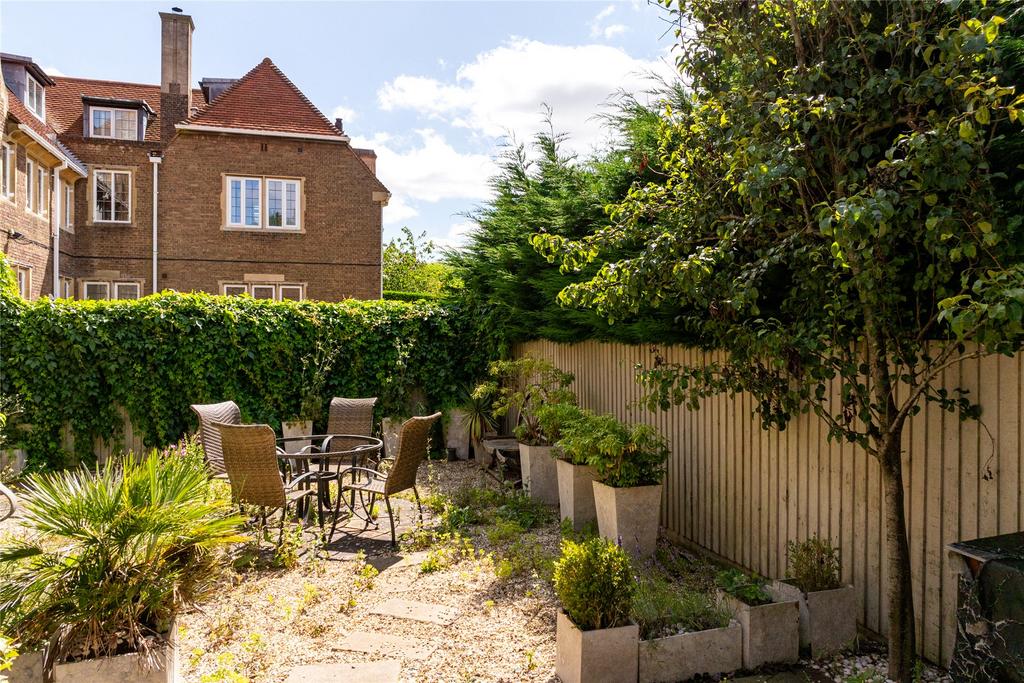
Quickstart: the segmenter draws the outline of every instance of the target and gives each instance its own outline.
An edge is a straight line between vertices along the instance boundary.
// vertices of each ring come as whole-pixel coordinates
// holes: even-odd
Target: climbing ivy
[[[196,425],[188,405],[232,399],[239,404],[244,420],[275,425],[297,413],[308,379],[303,372],[304,362],[319,344],[337,348],[337,358],[324,382],[324,409],[331,396],[379,396],[379,415],[409,412],[413,394],[430,408],[454,404],[460,387],[478,378],[498,348],[493,334],[485,333],[475,312],[458,303],[377,301],[311,302],[271,302],[242,297],[166,293],[134,301],[26,301],[0,292],[0,392],[19,395],[23,410],[17,438],[26,449],[31,468],[58,467],[89,459],[96,438],[117,442],[121,436],[121,407],[149,446],[171,443]],[[61,445],[65,424],[75,437],[71,453]]]

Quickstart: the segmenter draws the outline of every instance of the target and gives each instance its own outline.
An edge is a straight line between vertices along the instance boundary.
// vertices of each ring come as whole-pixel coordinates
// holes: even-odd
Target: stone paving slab
[[[380,573],[388,569],[414,566],[418,567],[429,555],[429,551],[418,551],[400,555],[386,555],[367,558],[366,562],[375,567]]]
[[[396,660],[380,660],[375,662],[363,663],[341,663],[308,665],[296,667],[292,670],[286,683],[337,683],[343,681],[347,683],[398,683],[402,664]]]
[[[443,625],[449,625],[454,621],[458,611],[454,608],[436,604],[406,600],[398,598],[391,598],[372,609],[370,613]]]
[[[434,649],[425,643],[411,639],[380,633],[364,631],[351,631],[337,644],[336,649],[360,652],[371,654],[419,660],[426,659]]]

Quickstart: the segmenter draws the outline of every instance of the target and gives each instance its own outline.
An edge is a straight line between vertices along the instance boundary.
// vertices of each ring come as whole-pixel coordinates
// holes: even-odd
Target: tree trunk
[[[905,514],[901,448],[902,423],[886,436],[880,460],[885,495],[884,500],[887,557],[889,578],[888,593],[889,608],[888,659],[888,677],[899,683],[909,683],[913,681],[916,657],[916,634],[911,575],[911,566]]]

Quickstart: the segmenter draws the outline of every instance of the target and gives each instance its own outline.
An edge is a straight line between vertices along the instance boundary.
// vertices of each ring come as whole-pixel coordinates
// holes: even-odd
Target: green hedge
[[[438,295],[424,292],[411,292],[391,290],[384,290],[382,293],[382,299],[386,300],[414,302],[415,301],[436,301],[444,298]]]
[[[133,301],[26,301],[0,293],[0,392],[19,395],[23,411],[20,422],[32,425],[31,430],[17,434],[32,467],[55,467],[90,458],[94,438],[117,439],[121,422],[116,406],[123,406],[149,446],[171,443],[195,425],[188,405],[232,399],[240,405],[244,420],[276,425],[296,413],[301,399],[303,361],[317,344],[338,348],[338,357],[326,381],[324,396],[379,396],[379,415],[408,412],[412,393],[423,396],[430,409],[453,403],[460,387],[477,379],[498,348],[493,336],[482,332],[479,316],[456,303],[368,301],[277,303],[237,297],[168,293]],[[61,429],[66,423],[74,431],[76,454],[61,450]]]

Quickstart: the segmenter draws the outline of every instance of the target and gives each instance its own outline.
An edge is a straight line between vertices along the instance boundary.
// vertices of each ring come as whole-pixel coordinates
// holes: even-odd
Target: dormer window
[[[41,120],[45,120],[45,88],[36,79],[26,73],[26,79],[27,83],[26,90],[26,98],[25,103],[27,107],[35,116]]]
[[[138,140],[138,110],[110,108],[90,106],[91,124],[90,137],[105,138],[123,140]]]

